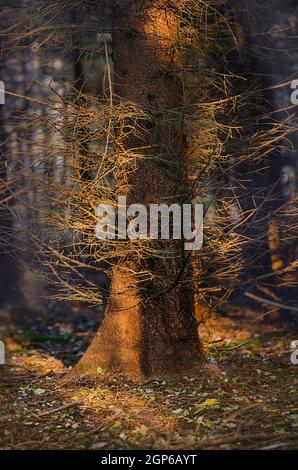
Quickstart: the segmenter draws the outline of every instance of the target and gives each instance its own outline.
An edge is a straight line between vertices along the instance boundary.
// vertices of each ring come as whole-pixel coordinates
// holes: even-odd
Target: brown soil
[[[64,365],[75,362],[78,357],[78,343],[90,341],[90,334],[78,330],[78,324],[55,322],[59,335],[47,338],[48,330],[38,339],[24,339],[24,331],[19,327],[6,332],[1,327],[8,352],[7,365],[0,367],[1,380],[0,409],[0,449],[198,449],[202,448],[247,449],[298,449],[298,367],[290,363],[290,344],[298,335],[281,325],[256,321],[256,312],[234,310],[228,318],[214,317],[201,330],[211,363],[209,378],[181,378],[180,382],[162,381],[149,381],[141,385],[128,381],[120,376],[112,376],[99,368],[95,377],[86,376],[65,382],[61,380],[70,369]]]

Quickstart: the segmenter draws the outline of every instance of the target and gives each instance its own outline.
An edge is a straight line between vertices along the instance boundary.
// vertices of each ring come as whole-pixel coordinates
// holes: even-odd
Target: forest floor
[[[84,377],[64,383],[60,380],[78,358],[89,341],[96,324],[85,317],[70,315],[63,318],[26,317],[26,321],[18,319],[14,328],[6,329],[11,313],[3,312],[0,316],[0,327],[7,349],[7,364],[0,367],[0,449],[239,449],[298,449],[298,365],[292,365],[290,359],[290,345],[293,340],[298,340],[298,333],[276,322],[272,323],[256,320],[260,313],[235,309],[226,317],[214,316],[201,329],[213,373],[208,379],[204,377],[182,378],[179,382],[165,381],[149,381],[141,385],[129,381],[119,376],[112,376],[99,368],[96,378]]]

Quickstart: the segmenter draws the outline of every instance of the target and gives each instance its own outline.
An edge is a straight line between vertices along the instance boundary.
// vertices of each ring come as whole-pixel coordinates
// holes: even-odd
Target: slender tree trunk
[[[0,103],[0,305],[8,304],[16,300],[16,288],[18,280],[18,273],[16,263],[12,255],[12,244],[13,220],[9,210],[11,193],[7,189],[7,169],[9,165],[8,157],[9,153],[7,146],[7,136],[5,126],[4,105]],[[0,72],[4,68],[5,64],[1,60],[0,65]]]
[[[181,115],[176,120],[171,117],[183,104],[183,94],[177,71],[181,64],[180,53],[176,50],[178,22],[173,13],[165,12],[158,1],[152,2],[153,6],[137,8],[137,2],[132,0],[122,0],[114,11],[113,43],[115,62],[115,87],[117,94],[123,100],[132,102],[143,110],[151,113],[151,119],[141,137],[126,138],[125,149],[118,149],[117,169],[121,168],[124,159],[133,170],[123,174],[119,170],[116,179],[117,194],[127,196],[127,202],[144,204],[181,202],[187,200],[187,179],[184,174],[185,148]],[[88,350],[75,368],[80,372],[95,372],[98,367],[108,370],[117,370],[132,378],[141,379],[150,376],[165,376],[182,375],[197,372],[204,362],[203,350],[199,341],[194,313],[191,279],[192,272],[183,249],[183,241],[156,243],[154,247],[162,253],[163,249],[173,255],[165,259],[157,255],[145,258],[134,256],[121,257],[121,243],[117,248],[119,252],[118,264],[113,267],[110,298],[103,323]],[[146,281],[140,281],[142,272],[147,272]]]
[[[290,109],[289,88],[288,82],[294,74],[295,58],[295,10],[296,6],[288,0],[276,0],[272,2],[261,2],[250,0],[249,5],[241,0],[234,3],[236,22],[241,26],[238,42],[241,46],[241,56],[243,60],[239,72],[259,77],[259,86],[262,90],[261,112],[268,117],[262,121],[268,130],[274,123],[286,123],[287,133],[271,150],[265,162],[258,169],[255,162],[248,162],[237,168],[244,181],[250,180],[244,190],[245,183],[238,190],[238,200],[246,213],[259,208],[253,224],[250,219],[242,228],[244,234],[252,242],[247,244],[244,251],[245,260],[244,275],[244,290],[260,290],[280,301],[289,302],[291,295],[295,295],[293,273],[281,275],[277,273],[295,260],[295,239],[287,234],[295,232],[295,224],[293,217],[289,217],[285,212],[290,212],[285,206],[293,199],[294,206],[295,178],[295,160],[297,148],[295,109]],[[252,107],[252,123],[260,114],[260,109]],[[287,179],[291,186],[286,188],[285,183]],[[264,280],[257,280],[265,274]],[[284,206],[284,211],[277,210]],[[289,314],[287,309],[285,313],[288,318]],[[261,131],[261,122],[258,127]],[[240,291],[242,296],[242,285]],[[287,283],[292,278],[292,282]]]

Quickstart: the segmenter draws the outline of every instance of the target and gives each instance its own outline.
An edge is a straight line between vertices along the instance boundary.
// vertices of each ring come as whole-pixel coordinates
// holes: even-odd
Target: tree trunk
[[[13,256],[14,255],[12,247],[13,220],[9,209],[12,199],[11,192],[7,190],[7,184],[8,180],[7,175],[7,169],[9,165],[8,157],[9,153],[7,142],[7,137],[5,127],[4,104],[0,104],[0,306],[6,305],[16,301],[16,288],[18,281],[18,274],[17,265]],[[6,64],[1,59],[0,64],[0,71],[2,71]]]
[[[188,198],[185,155],[185,140],[183,134],[183,119],[177,110],[182,109],[183,95],[178,69],[181,65],[181,56],[177,48],[178,21],[173,13],[164,11],[159,1],[151,2],[150,7],[137,7],[137,2],[132,0],[122,0],[113,13],[113,50],[115,59],[115,88],[120,100],[129,101],[151,116],[142,135],[126,138],[124,148],[117,148],[116,193],[127,197],[127,204],[136,203],[142,204],[184,202]],[[76,367],[77,372],[95,372],[98,367],[110,371],[117,370],[129,377],[139,380],[149,376],[154,377],[181,375],[197,372],[204,362],[204,355],[198,336],[194,311],[189,258],[184,252],[182,241],[156,241],[153,246],[160,255],[142,257],[137,250],[131,255],[123,256],[123,245],[118,242],[116,250],[119,254],[116,265],[112,268],[110,296],[104,320],[91,345]],[[134,171],[121,172],[122,166]],[[146,273],[146,280],[142,280],[142,273]],[[170,255],[165,259],[165,252]],[[133,123],[127,122],[127,127]]]

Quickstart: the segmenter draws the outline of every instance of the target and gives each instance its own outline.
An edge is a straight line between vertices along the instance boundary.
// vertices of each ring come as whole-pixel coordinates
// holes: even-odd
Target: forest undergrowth
[[[86,348],[97,325],[81,313],[62,317],[54,313],[46,318],[42,316],[30,324],[30,317],[27,313],[25,319],[18,311],[15,329],[5,330],[6,319],[15,312],[2,312],[1,331],[4,336],[7,350],[7,365],[1,366],[0,425],[0,449],[7,449],[234,449],[289,449],[298,447],[298,385],[297,366],[290,363],[290,346],[295,337],[293,328],[263,317],[264,313],[236,308],[230,310],[228,316],[212,316],[208,324],[200,328],[209,360],[209,375],[182,378],[179,382],[155,380],[137,384],[98,368],[96,377],[84,376],[66,381],[67,373],[82,352],[82,344]]]

